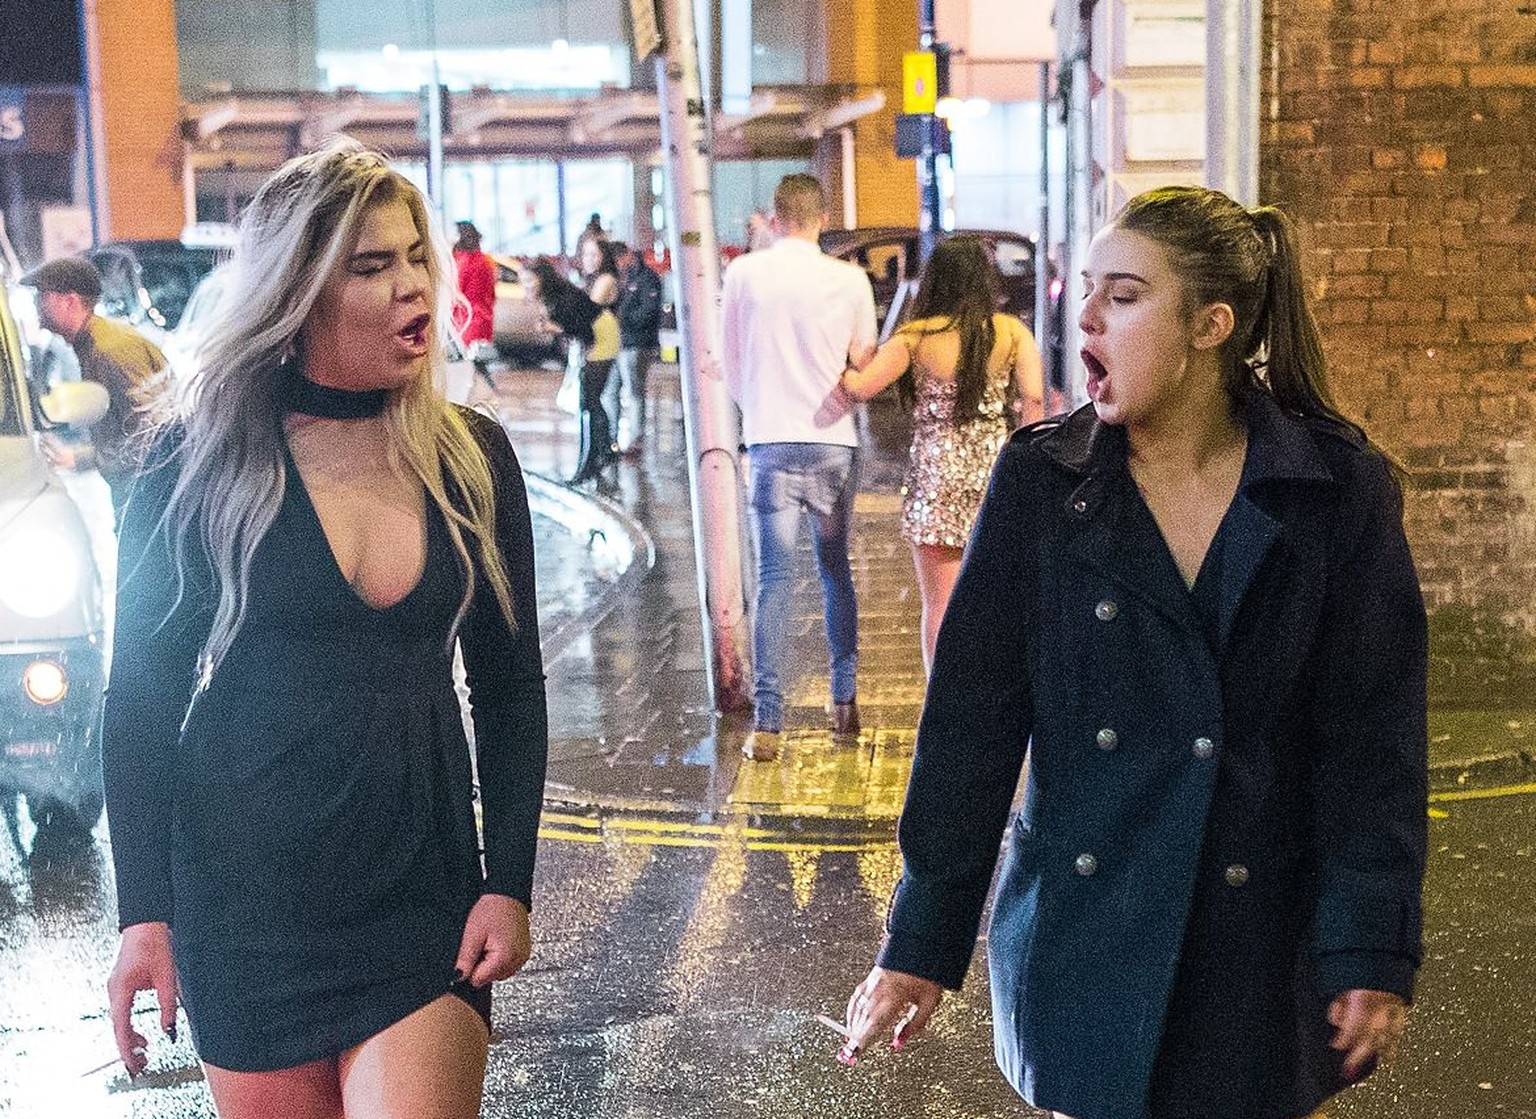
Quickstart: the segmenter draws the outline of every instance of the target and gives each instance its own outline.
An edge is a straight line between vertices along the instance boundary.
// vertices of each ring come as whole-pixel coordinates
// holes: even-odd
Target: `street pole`
[[[926,263],[936,243],[941,224],[941,204],[936,164],[937,160],[937,147],[935,136],[939,118],[930,111],[923,122],[921,151],[917,164],[917,173],[919,193],[919,263]],[[919,51],[935,52],[935,0],[918,0]]]
[[[427,10],[431,59],[431,80],[427,95],[428,173],[429,197],[437,211],[441,229],[448,229],[444,178],[443,93],[438,56],[435,0],[428,0]]]
[[[1044,389],[1047,416],[1061,410],[1055,397],[1060,387],[1060,374],[1055,357],[1058,350],[1052,337],[1054,326],[1050,315],[1053,272],[1051,267],[1050,188],[1050,120],[1052,103],[1050,96],[1051,65],[1047,60],[1039,64],[1040,130],[1039,228],[1035,254],[1035,287],[1034,332],[1045,363]]]
[[[746,603],[743,585],[737,415],[719,373],[714,347],[719,334],[719,263],[710,180],[710,137],[700,77],[692,0],[660,0],[660,49],[655,60],[669,211],[668,234],[677,294],[680,364],[694,529],[696,563],[709,688],[715,709],[724,712],[750,707],[749,677],[746,666]],[[653,0],[632,0],[637,13]],[[646,54],[637,38],[637,53]]]

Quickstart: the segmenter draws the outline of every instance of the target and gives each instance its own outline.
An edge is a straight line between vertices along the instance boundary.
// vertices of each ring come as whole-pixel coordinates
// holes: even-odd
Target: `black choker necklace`
[[[321,385],[297,373],[287,380],[283,402],[286,410],[322,418],[346,420],[372,417],[381,414],[387,402],[388,389],[350,390]]]

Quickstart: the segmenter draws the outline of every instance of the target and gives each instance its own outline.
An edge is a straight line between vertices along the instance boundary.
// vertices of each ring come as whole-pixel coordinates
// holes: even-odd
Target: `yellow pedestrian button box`
[[[933,52],[906,52],[903,61],[903,112],[911,114],[930,114],[934,112],[937,104],[937,70],[936,57]]]

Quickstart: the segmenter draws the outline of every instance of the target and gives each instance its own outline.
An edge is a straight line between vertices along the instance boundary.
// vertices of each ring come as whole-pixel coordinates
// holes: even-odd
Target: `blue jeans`
[[[765,443],[750,447],[752,520],[759,572],[753,633],[755,726],[768,731],[783,729],[782,666],[786,652],[798,533],[802,512],[810,514],[814,547],[823,590],[826,631],[830,655],[831,698],[838,703],[855,699],[857,659],[857,612],[849,559],[849,541],[858,473],[857,448],[818,443]]]

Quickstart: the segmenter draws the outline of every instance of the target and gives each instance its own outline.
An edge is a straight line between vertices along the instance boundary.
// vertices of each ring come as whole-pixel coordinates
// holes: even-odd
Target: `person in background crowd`
[[[1394,1054],[1422,952],[1421,890],[1426,850],[1426,614],[1402,525],[1402,495],[1391,464],[1332,404],[1291,223],[1272,206],[1249,210],[1213,189],[1168,186],[1132,198],[1088,247],[1080,323],[1090,405],[1015,434],[999,457],[939,635],[899,834],[904,865],[877,964],[850,997],[846,1061],[881,1039],[901,1048],[966,973],[1022,764],[1029,768],[993,906],[988,946],[997,1059],[1007,1079],[1034,1107],[1090,1119],[1295,1119]]]
[[[582,281],[590,297],[602,310],[593,324],[594,341],[583,355],[583,386],[588,376],[596,377],[606,367],[599,393],[600,406],[606,421],[609,440],[607,453],[598,468],[617,458],[619,450],[616,437],[618,423],[617,396],[610,397],[610,386],[615,382],[617,361],[621,345],[616,309],[620,294],[619,271],[615,243],[605,238],[588,240],[582,247],[580,262]]]
[[[751,252],[768,248],[775,242],[776,234],[771,213],[756,208],[749,217],[746,224],[746,251]]]
[[[611,400],[611,411],[617,415],[616,440],[621,455],[636,451],[644,430],[646,413],[646,383],[650,366],[658,357],[662,289],[661,280],[640,255],[621,242],[615,242],[614,247],[619,267],[619,296],[616,309],[620,332],[620,346],[616,363],[616,378],[610,380],[606,395]]]
[[[587,244],[594,241],[601,242],[608,240],[608,234],[604,229],[599,212],[592,212],[589,217],[589,221],[578,236],[575,246],[575,256],[578,267],[585,273],[585,268],[582,263]]]
[[[488,383],[492,383],[489,366],[493,346],[497,269],[491,257],[482,251],[480,233],[472,221],[457,221],[458,239],[453,248],[453,257],[459,290],[468,305],[468,315],[461,323],[456,320],[461,338],[476,369]]]
[[[155,437],[123,522],[113,675],[107,700],[102,749],[122,940],[107,991],[118,1049],[131,1077],[146,1069],[146,1040],[134,1026],[134,993],[156,991],[159,1028],[174,1038],[178,1002],[184,1005],[215,1105],[222,1119],[478,1115],[490,1038],[491,983],[515,975],[530,955],[529,907],[548,738],[530,515],[519,462],[500,426],[438,394],[451,305],[446,253],[434,243],[428,202],[381,155],[343,139],[285,164],[258,190],[243,219],[230,294],[198,353],[198,372]],[[476,743],[472,767],[454,683],[455,649],[465,664]]]
[[[74,469],[94,464],[108,484],[115,507],[120,517],[136,473],[141,449],[135,439],[165,388],[168,363],[161,351],[130,326],[95,314],[103,286],[97,267],[82,257],[68,257],[50,261],[21,278],[20,284],[36,289],[40,324],[68,342],[78,358],[82,379],[103,385],[109,396],[109,412],[91,428],[93,458],[87,461],[65,446],[51,442],[44,447],[57,466]]]
[[[775,229],[780,237],[770,248],[738,257],[726,270],[721,301],[721,365],[726,386],[741,410],[751,469],[751,507],[759,575],[753,631],[755,717],[743,750],[750,760],[766,761],[778,758],[783,724],[782,667],[787,648],[797,540],[802,514],[810,514],[816,557],[822,583],[830,664],[830,713],[834,734],[852,737],[860,728],[856,699],[857,611],[849,558],[849,542],[858,476],[858,438],[851,414],[822,422],[818,413],[846,365],[867,362],[877,339],[872,289],[861,269],[822,254],[817,240],[828,219],[822,184],[809,174],[791,174],[775,190]]]
[[[543,302],[552,328],[565,335],[574,349],[570,360],[576,364],[580,388],[578,465],[569,482],[575,485],[595,478],[616,459],[608,417],[601,398],[619,348],[618,322],[611,309],[599,305],[585,290],[561,276],[550,261],[540,259],[527,270],[534,294]]]
[[[839,387],[854,400],[866,400],[899,378],[909,403],[915,403],[909,465],[903,487],[902,534],[912,548],[922,603],[922,645],[925,670],[931,667],[934,643],[992,467],[1013,426],[1041,418],[1043,389],[1040,353],[1029,330],[1014,316],[997,312],[993,269],[980,239],[959,235],[938,243],[926,264],[908,320],[862,370],[846,370]],[[1019,402],[1011,418],[1008,397],[1012,388]]]

